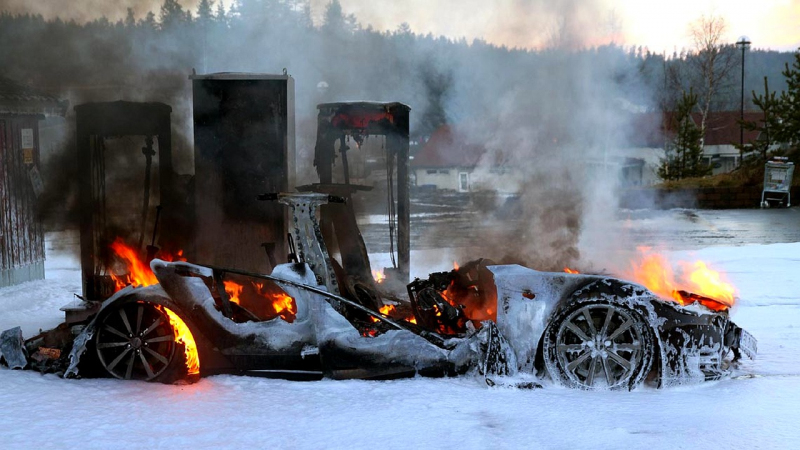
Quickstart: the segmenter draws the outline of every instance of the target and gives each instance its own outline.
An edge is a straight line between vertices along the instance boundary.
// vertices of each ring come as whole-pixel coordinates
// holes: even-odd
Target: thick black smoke
[[[412,107],[412,135],[427,134],[444,123],[451,123],[462,139],[483,145],[488,151],[474,177],[492,189],[489,175],[499,159],[515,170],[503,180],[520,193],[520,212],[515,221],[497,220],[490,209],[485,216],[497,236],[483,244],[518,242],[506,256],[547,269],[574,263],[582,252],[582,233],[597,216],[589,211],[601,211],[600,220],[606,219],[614,204],[593,208],[599,202],[613,202],[613,173],[586,172],[587,162],[604,161],[604,155],[625,144],[617,130],[625,127],[628,115],[620,104],[650,105],[650,96],[621,48],[611,45],[593,47],[608,27],[602,21],[592,27],[585,11],[602,10],[602,2],[520,2],[519,8],[546,12],[550,26],[540,28],[548,48],[535,51],[499,48],[480,40],[469,42],[413,34],[407,28],[388,33],[361,28],[346,16],[326,16],[315,26],[306,2],[275,1],[248,1],[238,16],[187,19],[175,16],[159,24],[138,9],[130,19],[112,23],[102,20],[82,24],[5,15],[0,18],[0,38],[18,45],[0,46],[0,60],[9,76],[60,92],[74,105],[90,101],[130,100],[163,102],[172,105],[174,165],[180,172],[192,171],[191,86],[187,78],[193,68],[199,73],[228,72],[280,73],[285,67],[296,82],[298,184],[313,180],[311,164],[314,143],[316,104],[321,101],[362,99],[404,102]],[[73,177],[66,172],[74,145],[69,134],[62,151],[49,158],[59,169],[48,174],[49,199],[57,199],[59,193],[74,192]],[[525,26],[518,20],[513,27]]]

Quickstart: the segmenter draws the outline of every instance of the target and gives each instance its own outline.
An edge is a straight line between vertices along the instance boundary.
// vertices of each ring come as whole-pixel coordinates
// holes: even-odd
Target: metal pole
[[[742,50],[741,77],[741,89],[740,112],[740,156],[739,165],[742,165],[743,155],[743,132],[744,110],[744,96],[745,74],[745,53],[746,49],[751,43],[746,36],[742,36],[736,44],[737,46],[741,46]]]
[[[741,92],[740,115],[740,148],[743,148],[743,132],[744,108],[744,86],[745,64],[745,46],[743,42],[742,49],[742,62],[741,87]]]

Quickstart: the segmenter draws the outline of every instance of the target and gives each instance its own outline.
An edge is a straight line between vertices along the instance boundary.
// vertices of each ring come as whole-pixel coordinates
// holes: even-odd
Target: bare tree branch
[[[738,64],[734,45],[725,43],[724,38],[728,27],[724,17],[713,15],[708,16],[704,15],[690,25],[690,34],[694,43],[694,50],[688,57],[688,62],[693,74],[692,82],[699,97],[699,105],[701,117],[700,129],[704,140],[707,121],[712,105],[720,94],[730,87],[729,79],[731,72]]]

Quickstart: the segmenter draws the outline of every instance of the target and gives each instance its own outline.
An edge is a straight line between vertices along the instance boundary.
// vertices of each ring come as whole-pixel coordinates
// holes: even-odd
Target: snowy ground
[[[753,376],[661,390],[646,388],[631,392],[582,392],[553,387],[532,391],[486,387],[471,378],[386,381],[339,381],[297,382],[230,376],[208,377],[193,385],[177,386],[113,380],[67,380],[27,371],[0,370],[0,448],[276,448],[422,448],[455,449],[518,448],[793,448],[800,439],[800,298],[796,288],[800,279],[800,243],[708,248],[691,252],[672,252],[673,259],[703,259],[727,273],[742,298],[733,313],[735,321],[759,339],[759,359],[743,368]],[[57,309],[81,289],[78,263],[64,249],[75,245],[75,234],[48,235],[47,280],[0,289],[0,330],[21,325],[26,338],[41,328],[56,326],[63,316]],[[441,252],[417,253],[412,258],[446,270],[450,260]]]

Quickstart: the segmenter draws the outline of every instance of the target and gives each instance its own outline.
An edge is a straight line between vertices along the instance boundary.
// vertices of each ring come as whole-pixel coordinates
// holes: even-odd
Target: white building
[[[482,146],[463,143],[448,126],[443,126],[433,134],[411,161],[416,186],[461,192],[467,192],[488,190],[506,194],[516,194],[531,175],[518,167],[503,162],[503,155],[489,152]],[[588,177],[611,174],[618,178],[618,183],[623,186],[643,184],[645,166],[645,162],[641,157],[611,154],[599,158],[582,157],[582,166]]]
[[[631,120],[627,146],[616,151],[619,156],[641,158],[645,162],[642,171],[642,185],[658,184],[661,180],[658,175],[658,170],[665,156],[665,146],[674,136],[672,113],[663,114],[659,112],[637,114]],[[737,146],[740,141],[740,111],[710,112],[707,122],[704,143],[704,159],[711,167],[714,175],[733,171],[740,163],[740,154]],[[744,130],[743,135],[744,144],[751,143],[759,139],[759,132]],[[763,114],[759,112],[744,112],[744,120],[756,122],[762,120]],[[701,118],[700,113],[692,113],[692,119],[696,126],[700,128]]]
[[[483,146],[461,142],[449,126],[443,126],[433,134],[411,161],[411,167],[418,187],[426,187],[463,192],[486,189],[511,193],[521,184],[523,174],[513,168],[484,162],[486,151]],[[652,112],[631,114],[624,144],[618,148],[610,149],[607,155],[589,156],[583,161],[589,174],[599,171],[606,173],[616,172],[620,186],[652,185],[661,182],[658,170],[665,156],[665,146],[674,136],[671,113]],[[713,167],[712,174],[728,173],[739,165],[740,154],[736,146],[740,141],[739,111],[711,112],[706,125],[704,144],[704,161]],[[743,130],[744,143],[752,143],[759,138],[759,132]],[[744,112],[745,121],[760,121],[764,115],[759,112]],[[701,119],[699,113],[692,113],[692,119],[699,128]]]
[[[475,169],[485,152],[485,148],[475,145],[470,145],[458,142],[449,126],[443,126],[434,132],[430,138],[414,156],[411,162],[411,167],[418,187],[434,187],[438,189],[466,192],[473,190]]]

